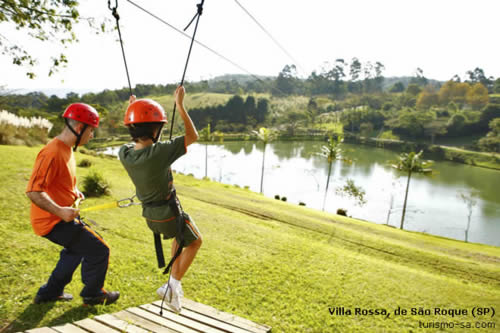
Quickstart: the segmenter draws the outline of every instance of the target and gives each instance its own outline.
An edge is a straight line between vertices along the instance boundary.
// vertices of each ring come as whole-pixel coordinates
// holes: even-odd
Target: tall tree
[[[275,137],[275,133],[272,130],[262,127],[257,131],[253,131],[253,132],[263,144],[263,156],[262,163],[261,178],[260,189],[260,193],[263,193],[263,181],[264,177],[265,159],[265,153],[267,144],[272,141]]]
[[[209,122],[206,127],[200,132],[200,138],[202,142],[203,140],[205,147],[205,178],[209,177],[208,176],[208,142],[213,141],[214,137],[211,132],[210,126]]]
[[[413,152],[407,153],[402,153],[399,157],[396,163],[391,165],[396,169],[408,173],[407,182],[403,207],[400,229],[403,229],[404,221],[406,210],[409,189],[411,176],[413,172],[428,174],[432,172],[431,166],[434,162],[429,160],[425,161],[421,159],[423,152],[422,150],[418,153]]]
[[[354,57],[351,61],[350,66],[349,73],[351,80],[349,84],[349,91],[355,93],[361,93],[361,88],[362,88],[359,81],[362,69],[362,65],[358,58]]]
[[[468,212],[468,217],[467,215],[468,220],[467,225],[465,232],[465,242],[468,242],[468,238],[470,227],[472,214],[475,206],[476,206],[479,193],[475,192],[459,192],[458,197],[466,204]]]
[[[296,93],[296,87],[298,79],[297,74],[296,65],[286,65],[279,74],[276,80],[277,94],[280,95],[290,95]]]
[[[340,135],[336,138],[330,135],[327,145],[323,145],[321,148],[322,152],[318,154],[324,157],[328,160],[328,165],[327,182],[326,182],[324,198],[322,209],[324,212],[327,196],[331,174],[332,169],[332,165],[334,161],[339,160],[350,161],[346,158],[342,156],[344,152],[340,145],[343,141],[343,137]]]
[[[428,80],[424,75],[423,71],[421,68],[417,68],[415,72],[415,76],[411,78],[410,83],[413,83],[423,87],[427,85],[428,84]]]

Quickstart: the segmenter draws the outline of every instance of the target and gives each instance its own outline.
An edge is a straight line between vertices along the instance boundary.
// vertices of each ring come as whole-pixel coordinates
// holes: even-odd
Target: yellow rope
[[[104,204],[86,208],[80,210],[80,212],[85,212],[98,210],[112,208],[118,207],[118,203],[119,202],[116,201],[112,202]]]

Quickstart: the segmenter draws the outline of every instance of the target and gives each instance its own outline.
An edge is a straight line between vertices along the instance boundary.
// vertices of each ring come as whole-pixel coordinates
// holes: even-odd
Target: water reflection
[[[456,195],[461,191],[475,191],[479,193],[478,202],[473,211],[469,236],[470,241],[500,246],[500,172],[449,162],[437,162],[433,167],[438,173],[433,176],[418,174],[412,175],[408,200],[408,210],[405,220],[405,229],[429,233],[463,240],[467,221],[468,208]],[[406,174],[392,169],[387,161],[397,159],[397,153],[379,148],[345,144],[344,148],[348,150],[347,156],[355,161],[351,165],[338,161],[334,161],[325,210],[335,213],[338,208],[347,209],[348,215],[377,223],[386,223],[399,227],[406,183]],[[264,181],[264,194],[269,197],[276,195],[286,196],[290,203],[304,202],[309,207],[321,210],[327,177],[328,161],[319,155],[323,142],[276,142],[268,144],[266,151],[266,163]],[[263,144],[259,142],[227,142],[208,144],[208,177],[219,182],[246,186],[257,193],[260,189],[260,178]],[[201,144],[194,144],[189,147],[189,153],[174,164],[174,170],[202,178],[205,174],[205,147]],[[347,179],[351,179],[365,190],[366,205],[359,207],[351,199],[337,195],[334,189],[345,184]]]

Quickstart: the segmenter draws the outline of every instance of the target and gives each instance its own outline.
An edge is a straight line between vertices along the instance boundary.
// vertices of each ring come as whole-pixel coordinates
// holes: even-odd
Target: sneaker
[[[40,296],[38,293],[35,297],[34,302],[35,304],[39,304],[48,302],[63,301],[69,301],[73,300],[73,296],[71,294],[63,292],[61,295],[53,297],[46,297]]]
[[[163,299],[164,296],[167,291],[167,289],[168,283],[166,283],[160,287],[156,290],[157,295],[161,298]],[[171,293],[171,288],[170,289],[169,287],[168,292]]]
[[[166,303],[174,312],[179,313],[182,309],[181,299],[184,295],[182,288],[183,287],[179,284],[178,288],[167,287],[167,283],[157,289],[157,293],[159,297],[163,299],[164,295]]]
[[[111,291],[113,292],[106,292],[102,295],[95,297],[84,297],[83,299],[84,305],[100,305],[98,304],[109,305],[115,303],[119,298],[120,297],[120,293],[116,291]]]

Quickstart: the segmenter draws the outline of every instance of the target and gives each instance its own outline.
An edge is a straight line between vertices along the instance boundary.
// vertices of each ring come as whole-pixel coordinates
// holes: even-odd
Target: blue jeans
[[[109,248],[102,238],[88,227],[76,221],[68,222],[62,221],[55,225],[51,232],[44,237],[55,243],[64,247],[60,253],[60,258],[47,283],[38,289],[38,295],[44,298],[50,298],[58,296],[62,294],[66,285],[72,280],[73,274],[81,262],[81,276],[84,287],[79,295],[83,297],[95,297],[103,294],[102,290],[108,266],[109,256]]]

